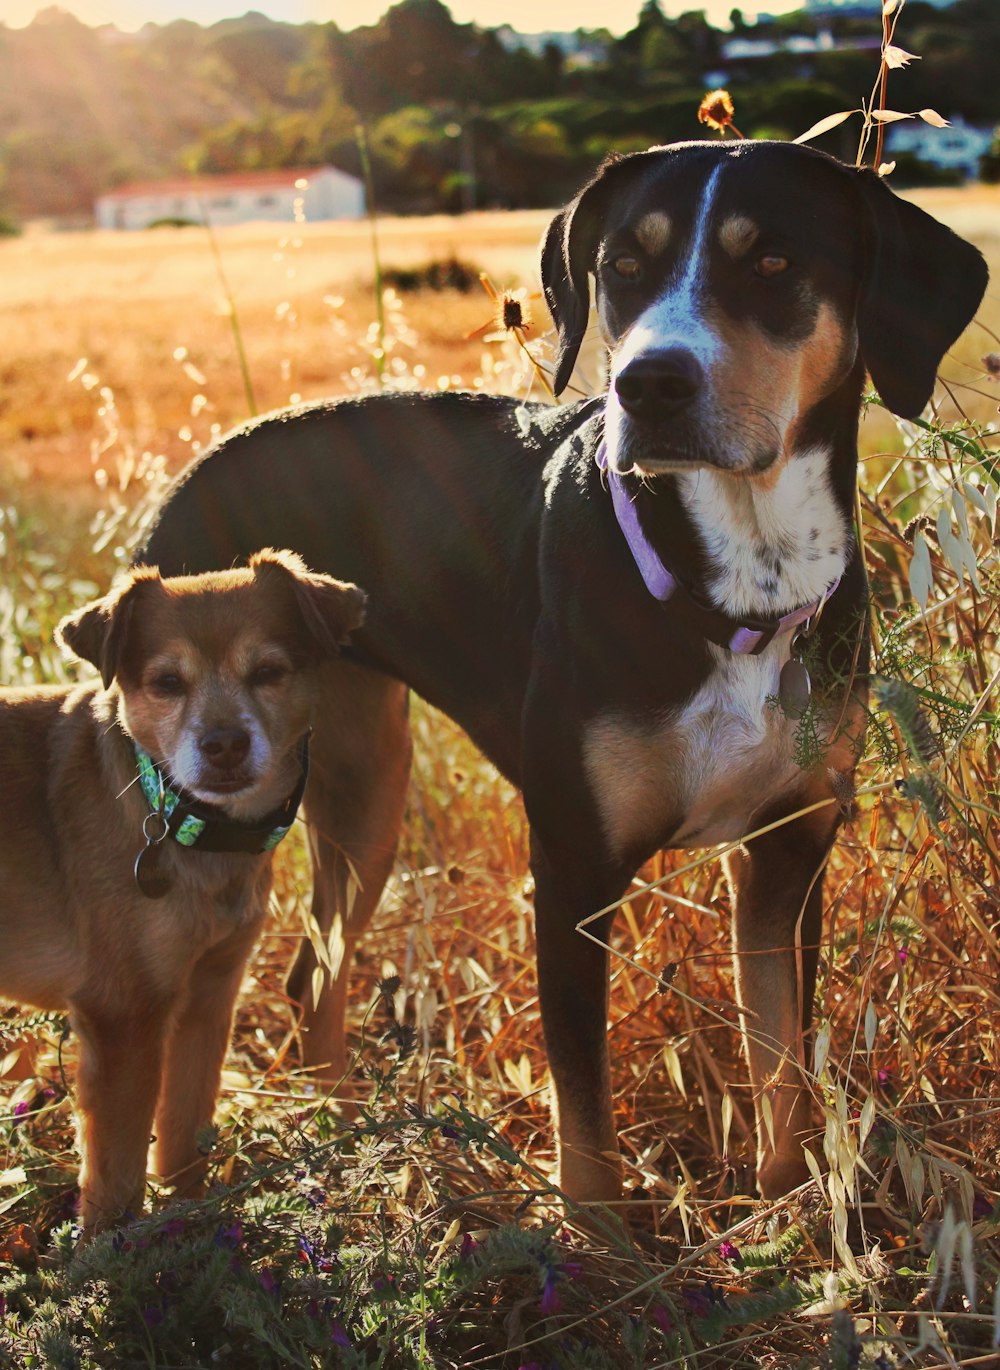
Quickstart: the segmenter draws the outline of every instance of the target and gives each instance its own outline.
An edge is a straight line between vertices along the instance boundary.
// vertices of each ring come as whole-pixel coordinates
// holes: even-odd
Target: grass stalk
[[[382,266],[378,234],[378,220],[373,173],[366,131],[363,125],[359,123],[354,130],[365,185],[367,217],[369,222],[374,284],[376,299],[376,320],[377,324],[376,349],[373,355],[378,383],[380,387],[384,385],[386,360],[386,330]]]
[[[204,199],[198,197],[202,218],[212,253],[217,275],[226,305],[226,311],[233,337],[249,416],[256,417],[259,412],[252,383],[247,356],[234,295],[229,284],[217,238]]]

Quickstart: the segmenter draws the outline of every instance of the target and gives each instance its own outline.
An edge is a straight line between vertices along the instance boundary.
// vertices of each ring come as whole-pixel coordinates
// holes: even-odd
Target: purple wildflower
[[[701,1288],[691,1285],[687,1285],[682,1288],[682,1294],[695,1317],[707,1317],[715,1305],[725,1306],[725,1300],[722,1294],[711,1281],[704,1281]]]
[[[558,1273],[556,1269],[550,1269],[546,1275],[540,1306],[540,1311],[544,1317],[554,1316],[561,1311],[561,1301],[557,1290],[558,1278]]]
[[[271,1295],[280,1296],[280,1288],[281,1282],[279,1274],[274,1267],[266,1266],[260,1272],[258,1278],[263,1289],[266,1294]]]
[[[163,1226],[160,1231],[161,1238],[173,1238],[183,1236],[187,1227],[184,1219],[180,1217],[175,1217],[168,1220]]]
[[[723,1259],[737,1264],[742,1266],[742,1261],[738,1247],[731,1241],[725,1240],[719,1244],[718,1250],[719,1256]]]
[[[664,1306],[658,1303],[651,1306],[650,1315],[653,1321],[663,1335],[668,1336],[672,1335],[675,1329],[673,1321],[670,1315]]]
[[[993,1214],[994,1208],[992,1203],[986,1195],[981,1192],[977,1192],[974,1197],[973,1204],[973,1216],[974,1220],[978,1220],[989,1217]]]
[[[463,1260],[471,1260],[478,1247],[478,1242],[468,1233],[464,1233],[459,1250],[459,1258]]]
[[[317,1260],[317,1253],[314,1245],[305,1235],[300,1235],[298,1239],[299,1255],[300,1262],[311,1264],[315,1264]]]
[[[241,1244],[244,1234],[242,1222],[238,1219],[231,1224],[220,1226],[213,1239],[215,1245],[235,1249]]]
[[[14,1118],[21,1119],[29,1112],[30,1106],[28,1101],[21,1101],[14,1106],[13,1113]]]
[[[710,1312],[711,1302],[704,1290],[692,1285],[685,1285],[682,1289],[682,1296],[693,1314],[698,1317],[704,1317]]]
[[[332,1320],[330,1327],[330,1336],[333,1344],[342,1347],[351,1347],[352,1343],[341,1323],[336,1320]]]
[[[902,966],[906,964],[908,957],[907,947],[905,946],[900,947],[897,954],[899,962]]]

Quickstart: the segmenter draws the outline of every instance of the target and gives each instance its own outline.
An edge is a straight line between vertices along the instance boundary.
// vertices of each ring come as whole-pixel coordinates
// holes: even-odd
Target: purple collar
[[[733,617],[706,605],[668,569],[642,529],[636,504],[627,491],[620,475],[608,466],[606,446],[602,439],[596,457],[597,465],[605,474],[617,520],[638,570],[650,594],[661,603],[680,593],[702,617],[704,634],[708,639],[738,655],[759,654],[777,637],[804,623],[817,613],[839,586],[841,577],[828,587],[823,596],[776,619],[760,619],[747,616]]]

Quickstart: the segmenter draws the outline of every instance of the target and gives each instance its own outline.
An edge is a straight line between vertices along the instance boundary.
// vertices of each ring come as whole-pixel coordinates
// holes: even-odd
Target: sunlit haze
[[[182,17],[205,25],[255,9],[277,19],[295,23],[333,20],[345,29],[376,22],[388,6],[387,0],[254,0],[241,4],[238,0],[64,0],[59,6],[91,25],[112,24],[123,30],[135,30],[148,22],[167,23]],[[513,3],[509,0],[448,0],[454,19],[492,27],[507,23],[524,32],[557,31],[604,27],[621,34],[633,26],[642,0],[625,0],[610,6],[606,0],[545,0],[541,3]],[[724,27],[737,0],[663,0],[662,9],[670,16],[694,9],[703,9],[711,23]],[[47,5],[37,0],[0,0],[0,21],[15,27],[26,25]],[[741,7],[749,19],[756,9],[777,15],[802,7],[802,0],[767,0],[756,6],[751,2]]]

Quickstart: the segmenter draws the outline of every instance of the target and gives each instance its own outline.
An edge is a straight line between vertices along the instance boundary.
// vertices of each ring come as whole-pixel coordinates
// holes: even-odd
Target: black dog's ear
[[[56,628],[56,641],[76,656],[97,666],[106,690],[116,676],[125,649],[125,645],[141,587],[151,581],[159,581],[158,571],[147,567],[137,567],[130,571],[122,582],[101,599],[88,605],[62,620]]]
[[[565,389],[571,375],[585,334],[589,310],[589,287],[586,267],[574,276],[569,251],[569,239],[575,203],[556,215],[549,225],[542,245],[541,276],[545,298],[558,332],[557,356],[553,387],[557,396]]]
[[[280,575],[293,589],[296,605],[311,638],[323,656],[337,656],[340,646],[364,621],[367,596],[357,586],[310,570],[299,555],[291,551],[266,548],[250,557],[249,565],[258,577]]]
[[[930,215],[892,193],[876,173],[866,168],[860,172],[858,182],[869,223],[869,264],[858,313],[859,347],[875,386],[888,409],[903,417],[917,417],[931,396],[941,358],[973,318],[986,289],[989,271],[980,252]]]
[[[616,164],[617,159],[606,162],[571,204],[551,221],[543,241],[541,257],[541,278],[546,301],[558,331],[557,359],[553,387],[557,395],[566,389],[587,329],[590,300],[588,274],[593,269],[600,232],[600,206],[603,200],[609,170]]]

